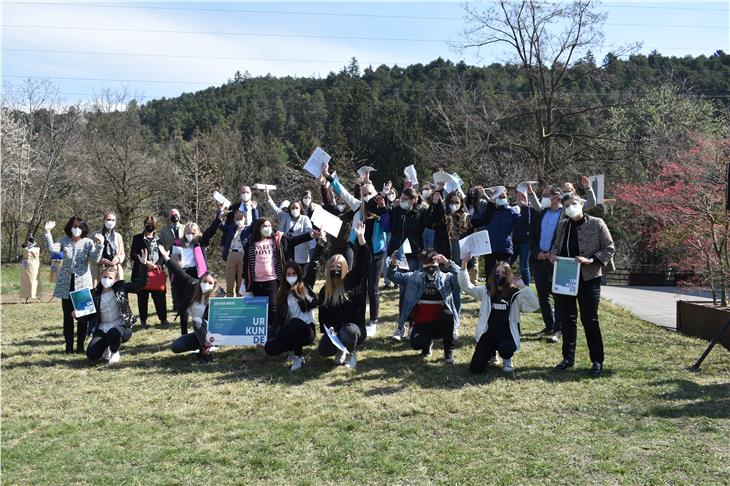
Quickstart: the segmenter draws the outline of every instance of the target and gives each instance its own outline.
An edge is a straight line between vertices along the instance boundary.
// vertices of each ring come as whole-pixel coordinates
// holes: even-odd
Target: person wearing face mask
[[[125,258],[124,246],[121,234],[115,232],[116,220],[116,215],[112,212],[107,212],[104,216],[104,224],[100,232],[104,238],[103,251],[101,259],[98,265],[92,266],[92,275],[94,284],[98,283],[99,272],[102,267],[106,267],[113,266],[118,268],[116,274],[119,281],[124,279],[122,264]]]
[[[390,222],[390,210],[397,204],[398,194],[396,190],[393,188],[391,183],[387,188],[386,195],[386,206],[388,210],[382,217],[386,240],[386,247],[389,245],[392,233]],[[388,279],[387,274],[388,259],[384,257],[383,262],[383,271],[382,269],[384,283],[383,290],[389,290],[395,288],[395,285]]]
[[[142,233],[135,235],[132,240],[131,254],[135,256],[141,256],[144,249],[148,258],[143,263],[133,258],[132,277],[133,282],[141,277],[141,273],[156,272],[162,272],[164,277],[164,267],[160,259],[158,248],[162,245],[156,231],[157,225],[155,216],[151,214],[145,217]],[[168,328],[167,313],[166,290],[142,290],[137,291],[138,310],[141,329],[147,329],[148,307],[149,299],[151,295],[157,315],[162,328]]]
[[[596,206],[596,198],[595,193],[590,183],[590,179],[585,176],[581,176],[581,190],[579,193],[571,182],[564,182],[562,188],[562,194],[572,194],[585,197],[583,209],[584,211],[588,211]]]
[[[204,274],[208,272],[208,267],[206,255],[206,248],[215,234],[222,214],[222,210],[218,210],[217,216],[205,232],[201,234],[198,224],[190,222],[184,226],[184,237],[180,240],[176,240],[170,252],[182,270],[194,279],[198,279]],[[175,279],[175,274],[170,274],[171,286],[174,307],[184,311],[179,313],[181,334],[185,335],[188,331],[188,317],[180,302],[184,288],[184,283]]]
[[[495,210],[495,205],[489,203],[485,189],[481,186],[473,186],[468,191],[466,196],[463,201],[464,208],[469,216],[470,224],[474,232],[485,230],[491,219]],[[479,258],[473,257],[469,262],[468,269],[471,281],[474,285],[478,282],[479,268]]]
[[[170,210],[169,217],[170,223],[161,230],[158,235],[161,243],[168,252],[172,251],[172,247],[176,241],[184,238],[184,226],[181,224],[180,213],[178,209],[174,208]]]
[[[302,214],[302,207],[300,202],[296,201],[290,203],[288,212],[280,209],[274,202],[267,189],[265,193],[268,199],[269,205],[276,215],[279,221],[279,225],[278,230],[290,237],[294,237],[309,233],[314,229],[308,216]],[[304,268],[309,263],[310,255],[310,245],[306,242],[294,248],[294,261]]]
[[[244,248],[244,277],[241,287],[241,295],[245,292],[260,296],[269,298],[268,317],[269,336],[272,332],[278,308],[276,296],[280,283],[284,277],[284,262],[293,260],[294,248],[298,245],[319,237],[319,233],[315,231],[295,236],[290,236],[274,231],[271,221],[265,217],[261,217],[255,224]]]
[[[430,212],[433,208],[432,196],[437,193],[441,194],[432,183],[424,183],[421,189],[421,197],[417,207],[425,212]],[[435,248],[435,243],[436,231],[430,224],[424,228],[422,236],[423,244],[423,248]]]
[[[136,317],[131,311],[128,294],[141,291],[147,283],[147,272],[141,272],[137,279],[127,282],[118,278],[116,265],[102,268],[99,284],[90,292],[96,308],[96,313],[79,318],[87,323],[88,328],[91,339],[86,350],[87,359],[94,361],[104,357],[110,365],[120,361],[120,346],[131,338]],[[144,263],[147,259],[147,252],[144,248],[137,256],[138,261]]]
[[[470,363],[470,371],[476,374],[483,373],[497,351],[503,360],[503,371],[508,372],[513,371],[512,357],[520,347],[520,312],[535,312],[539,307],[538,300],[527,285],[519,278],[513,277],[510,265],[505,262],[499,262],[490,274],[485,286],[473,286],[465,269],[460,271],[458,278],[461,288],[480,303],[479,317],[476,328],[476,347]],[[464,256],[462,266],[468,261],[468,255]]]
[[[513,229],[512,236],[514,250],[512,255],[509,260],[511,266],[519,257],[520,263],[520,276],[528,286],[531,281],[530,264],[531,259],[530,244],[530,233],[532,229],[532,221],[536,216],[537,212],[531,206],[526,192],[517,191],[516,196],[520,211],[518,220]],[[531,186],[526,190],[533,193]]]
[[[366,288],[364,284],[368,276],[373,255],[367,246],[365,234],[367,225],[360,222],[353,228],[358,246],[355,249],[355,258],[354,265],[351,270],[342,255],[335,255],[329,259],[325,267],[325,284],[319,291],[319,312],[320,330],[323,335],[318,346],[318,353],[323,357],[335,356],[335,363],[355,370],[357,363],[356,349],[367,337],[364,320],[366,300]],[[325,328],[331,329],[339,338],[346,348],[347,352],[339,350],[325,333]]]
[[[384,195],[378,195],[372,183],[366,182],[360,188],[360,199],[356,198],[348,192],[340,182],[329,175],[328,169],[326,165],[323,169],[324,176],[332,186],[334,193],[344,201],[355,213],[353,217],[352,228],[349,238],[349,244],[354,248],[356,240],[355,227],[362,222],[365,226],[365,238],[368,243],[367,247],[371,254],[371,263],[368,268],[369,274],[366,282],[369,307],[369,321],[366,327],[367,335],[371,337],[376,335],[379,315],[379,274],[382,270],[382,262],[385,257],[386,243],[384,224],[382,217],[388,212]],[[363,314],[366,307],[362,307]]]
[[[241,285],[243,274],[243,250],[246,242],[251,233],[253,226],[247,222],[247,213],[252,212],[258,220],[259,216],[257,208],[247,211],[238,210],[228,212],[226,207],[221,206],[217,212],[216,217],[211,224],[212,229],[219,229],[223,231],[222,252],[223,259],[226,263],[226,296],[233,297]],[[245,192],[241,194],[250,196],[250,192]]]
[[[69,292],[93,287],[90,265],[97,264],[101,257],[104,239],[100,234],[95,235],[93,241],[87,237],[88,233],[88,226],[84,220],[77,216],[72,216],[64,227],[65,236],[58,240],[58,246],[63,254],[63,260],[58,271],[53,296],[61,300],[63,315],[63,325],[66,348],[66,353],[72,353],[74,341],[74,326],[73,305],[69,296]],[[77,340],[76,353],[83,353],[86,334],[86,322],[78,320],[77,325]],[[51,232],[56,226],[55,221],[49,221],[44,226],[45,232],[44,239],[49,252],[54,250],[54,242]]]
[[[519,220],[520,212],[519,208],[511,207],[507,196],[507,189],[503,186],[495,187],[491,202],[494,206],[494,213],[486,228],[489,233],[492,253],[484,256],[485,271],[486,275],[489,275],[497,261],[508,261],[511,257],[513,253],[513,248],[512,233],[514,228]]]
[[[556,366],[556,370],[566,370],[574,366],[577,334],[577,305],[580,309],[580,317],[585,333],[592,365],[590,372],[594,375],[599,375],[603,372],[604,351],[598,316],[600,297],[601,278],[605,273],[614,269],[613,257],[615,252],[614,241],[603,219],[584,215],[584,201],[574,194],[567,194],[562,197],[561,203],[566,217],[559,222],[549,257],[554,264],[558,256],[572,258],[581,265],[579,276],[577,296],[554,294],[556,317],[561,323],[563,335],[563,344],[562,348],[563,360]]]
[[[190,274],[180,267],[164,248],[160,246],[159,251],[162,262],[179,283],[181,290],[181,297],[175,310],[181,315],[185,315],[189,317],[192,323],[193,333],[184,334],[173,341],[170,347],[173,353],[181,353],[191,351],[198,351],[196,358],[199,364],[208,364],[212,359],[210,352],[211,346],[207,336],[209,303],[210,297],[222,297],[225,292],[218,286],[217,274],[207,271],[198,278],[193,278]]]
[[[312,344],[315,339],[315,325],[314,310],[318,304],[318,298],[307,281],[314,281],[316,274],[315,265],[311,266],[309,272],[314,271],[315,275],[305,278],[299,265],[295,262],[290,261],[285,266],[285,277],[281,282],[276,296],[277,310],[274,326],[275,331],[266,342],[264,349],[268,356],[274,356],[290,351],[291,371],[299,370],[305,362],[303,356],[303,347]]]
[[[325,261],[337,254],[343,255],[351,269],[353,261],[353,249],[349,243],[349,237],[352,227],[352,223],[355,213],[350,207],[342,198],[335,195],[331,185],[324,176],[320,176],[319,180],[323,209],[338,217],[343,223],[337,236],[326,234],[327,245],[323,255]],[[311,261],[315,261],[312,257]]]
[[[38,299],[38,292],[40,288],[40,282],[38,277],[40,265],[40,249],[36,246],[34,237],[30,235],[26,243],[22,244],[22,262],[23,272],[21,275],[21,281],[20,298],[25,300],[26,305],[31,299]]]
[[[453,352],[460,323],[460,317],[453,298],[454,291],[459,287],[457,277],[459,268],[456,264],[434,250],[430,249],[420,252],[419,260],[423,270],[403,273],[396,271],[397,261],[395,252],[391,256],[388,270],[389,278],[406,289],[402,307],[399,316],[397,331],[395,337],[398,341],[403,335],[406,320],[414,322],[409,341],[412,349],[421,351],[422,356],[426,357],[432,355],[432,343],[434,339],[441,338],[443,342],[444,354],[444,363],[454,364]]]
[[[534,270],[534,278],[543,321],[545,326],[543,331],[549,342],[559,342],[561,334],[560,322],[555,319],[551,303],[553,266],[549,257],[558,224],[563,214],[563,209],[560,202],[561,192],[557,186],[548,186],[543,189],[540,205],[541,209],[534,219],[530,237],[531,253],[535,255]],[[536,199],[535,195],[529,200]]]

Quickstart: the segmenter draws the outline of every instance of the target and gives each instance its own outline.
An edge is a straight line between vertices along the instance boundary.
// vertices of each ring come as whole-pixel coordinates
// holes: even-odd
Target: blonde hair
[[[193,222],[187,222],[184,227],[184,235],[189,228],[193,236],[193,240],[189,243],[191,244],[197,242],[200,238],[202,234],[199,227],[197,223]],[[188,243],[186,239],[182,240],[183,245],[187,245]]]
[[[339,254],[335,254],[327,261],[326,268],[326,274],[324,298],[324,304],[328,306],[334,306],[339,305],[348,300],[344,285],[344,279],[349,270],[347,262],[343,255]],[[341,277],[335,282],[330,274],[330,269],[333,263],[339,263],[341,267]]]

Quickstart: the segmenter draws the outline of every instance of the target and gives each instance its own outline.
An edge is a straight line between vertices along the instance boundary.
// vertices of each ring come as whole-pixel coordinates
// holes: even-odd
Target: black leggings
[[[174,279],[171,285],[171,289],[173,301],[173,308],[177,310],[183,297],[182,295],[184,288],[184,283],[179,279]],[[188,321],[187,308],[179,312],[180,320],[181,335],[186,335],[188,332]],[[196,280],[198,277],[197,268],[195,267],[189,267],[184,269],[186,273]]]
[[[367,289],[369,301],[369,313],[370,321],[377,322],[379,315],[379,281],[382,271],[385,252],[380,252],[372,256],[372,260],[369,267],[367,283]]]
[[[276,279],[271,281],[263,282],[255,282],[251,283],[250,288],[254,296],[269,297],[268,308],[268,334],[272,336],[275,317],[277,313],[276,294],[278,290],[278,283]]]
[[[349,352],[353,353],[356,347],[364,341],[366,336],[366,332],[363,326],[359,326],[353,323],[349,323],[342,326],[336,333]],[[318,347],[318,351],[321,356],[325,357],[334,356],[339,350],[332,342],[326,334],[321,337]]]
[[[131,337],[132,333],[132,329],[121,326],[117,326],[109,330],[105,333],[99,329],[96,329],[86,351],[87,357],[91,360],[96,360],[100,359],[105,349],[108,347],[112,353],[117,352],[120,348],[121,344],[128,341]]]
[[[72,314],[74,310],[73,304],[70,298],[61,299],[63,314],[63,327],[66,349],[67,352],[73,352],[74,336],[74,319]],[[77,320],[77,351],[82,352],[84,348],[84,344],[87,331],[87,322],[84,320]]]
[[[454,328],[454,319],[452,314],[442,311],[438,319],[434,321],[425,323],[414,324],[410,339],[411,348],[415,350],[426,350],[430,348],[433,339],[440,338],[443,340],[444,351],[448,351],[453,350],[454,346],[453,334]]]
[[[297,356],[302,356],[302,348],[313,343],[315,339],[315,329],[313,323],[307,323],[300,319],[291,319],[273,336],[266,342],[264,349],[267,355],[275,356],[291,350]]]
[[[478,374],[482,373],[486,370],[489,360],[494,357],[496,351],[504,359],[511,359],[516,349],[515,342],[511,336],[501,336],[489,335],[485,332],[480,338],[475,349],[470,365],[470,369],[471,373]]]
[[[155,306],[156,313],[161,323],[167,322],[167,314],[166,291],[140,291],[137,293],[138,301],[139,318],[142,323],[146,323],[148,316],[148,305],[150,294]]]

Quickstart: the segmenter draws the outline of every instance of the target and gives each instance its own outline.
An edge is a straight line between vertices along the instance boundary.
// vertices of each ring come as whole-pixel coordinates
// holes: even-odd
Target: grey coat
[[[609,230],[603,219],[586,215],[584,223],[577,227],[578,243],[580,255],[586,258],[594,258],[594,263],[581,265],[581,273],[584,281],[600,277],[606,273],[615,270],[613,258],[615,253],[615,246]],[[571,220],[567,217],[561,219],[557,227],[551,253],[558,256],[568,233]]]
[[[90,260],[96,264],[101,260],[103,246],[95,243],[91,238],[82,238],[75,242],[69,236],[64,236],[57,243],[63,255],[62,263],[57,275],[57,279],[53,295],[58,299],[69,299],[69,291],[87,288],[93,288],[92,276],[89,264]],[[54,245],[53,238],[50,232],[46,232],[44,238],[49,252],[53,250]],[[70,289],[72,275],[76,276],[74,289]]]

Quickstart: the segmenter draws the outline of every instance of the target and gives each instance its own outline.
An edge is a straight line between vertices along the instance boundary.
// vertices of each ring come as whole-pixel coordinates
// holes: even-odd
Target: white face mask
[[[303,204],[308,206],[311,202],[313,200],[309,197],[305,197],[301,199]]]
[[[431,196],[432,192],[431,190],[424,190],[422,193],[423,198],[427,199]]]
[[[581,219],[583,215],[582,211],[582,207],[577,203],[573,203],[564,209],[566,216],[573,220]]]
[[[410,202],[406,201],[401,201],[400,204],[401,209],[405,210],[409,210],[411,209],[411,205]]]
[[[71,232],[72,236],[76,237],[80,237],[82,233],[82,229],[77,227],[73,227],[71,230]]]
[[[387,199],[391,202],[393,202],[396,198],[395,194],[389,194],[387,197]]]
[[[187,242],[191,242],[193,239],[193,235],[191,234],[185,234],[184,236]]]
[[[262,227],[261,230],[261,235],[264,237],[270,237],[272,233],[272,228],[270,227]]]
[[[113,285],[115,281],[114,278],[106,277],[102,277],[101,282],[102,286],[105,288],[109,288]]]
[[[116,221],[107,220],[106,222],[105,220],[105,227],[110,230],[115,228],[116,222]]]
[[[337,208],[340,212],[344,212],[346,210],[347,206],[346,204],[337,204]]]
[[[457,212],[460,208],[460,204],[450,204],[449,207],[452,213],[453,212]]]
[[[495,202],[496,205],[501,206],[503,207],[508,205],[508,200],[503,198],[497,198]]]
[[[239,219],[235,220],[235,223],[238,228],[243,228],[245,225],[245,221],[242,219]]]
[[[251,193],[246,192],[241,194],[240,198],[242,202],[246,202],[250,201],[251,197]]]
[[[200,285],[201,290],[203,293],[207,293],[213,289],[214,285],[206,282],[201,282]]]
[[[290,285],[292,286],[297,283],[298,279],[298,277],[296,276],[287,276],[286,279],[289,284]]]
[[[364,201],[367,202],[369,202],[374,196],[374,194],[367,194],[362,196]]]
[[[291,209],[290,211],[291,217],[295,219],[299,217],[300,215],[300,210],[298,209]]]
[[[551,198],[549,197],[543,197],[541,200],[541,208],[546,209],[546,208],[550,208],[552,204]]]

